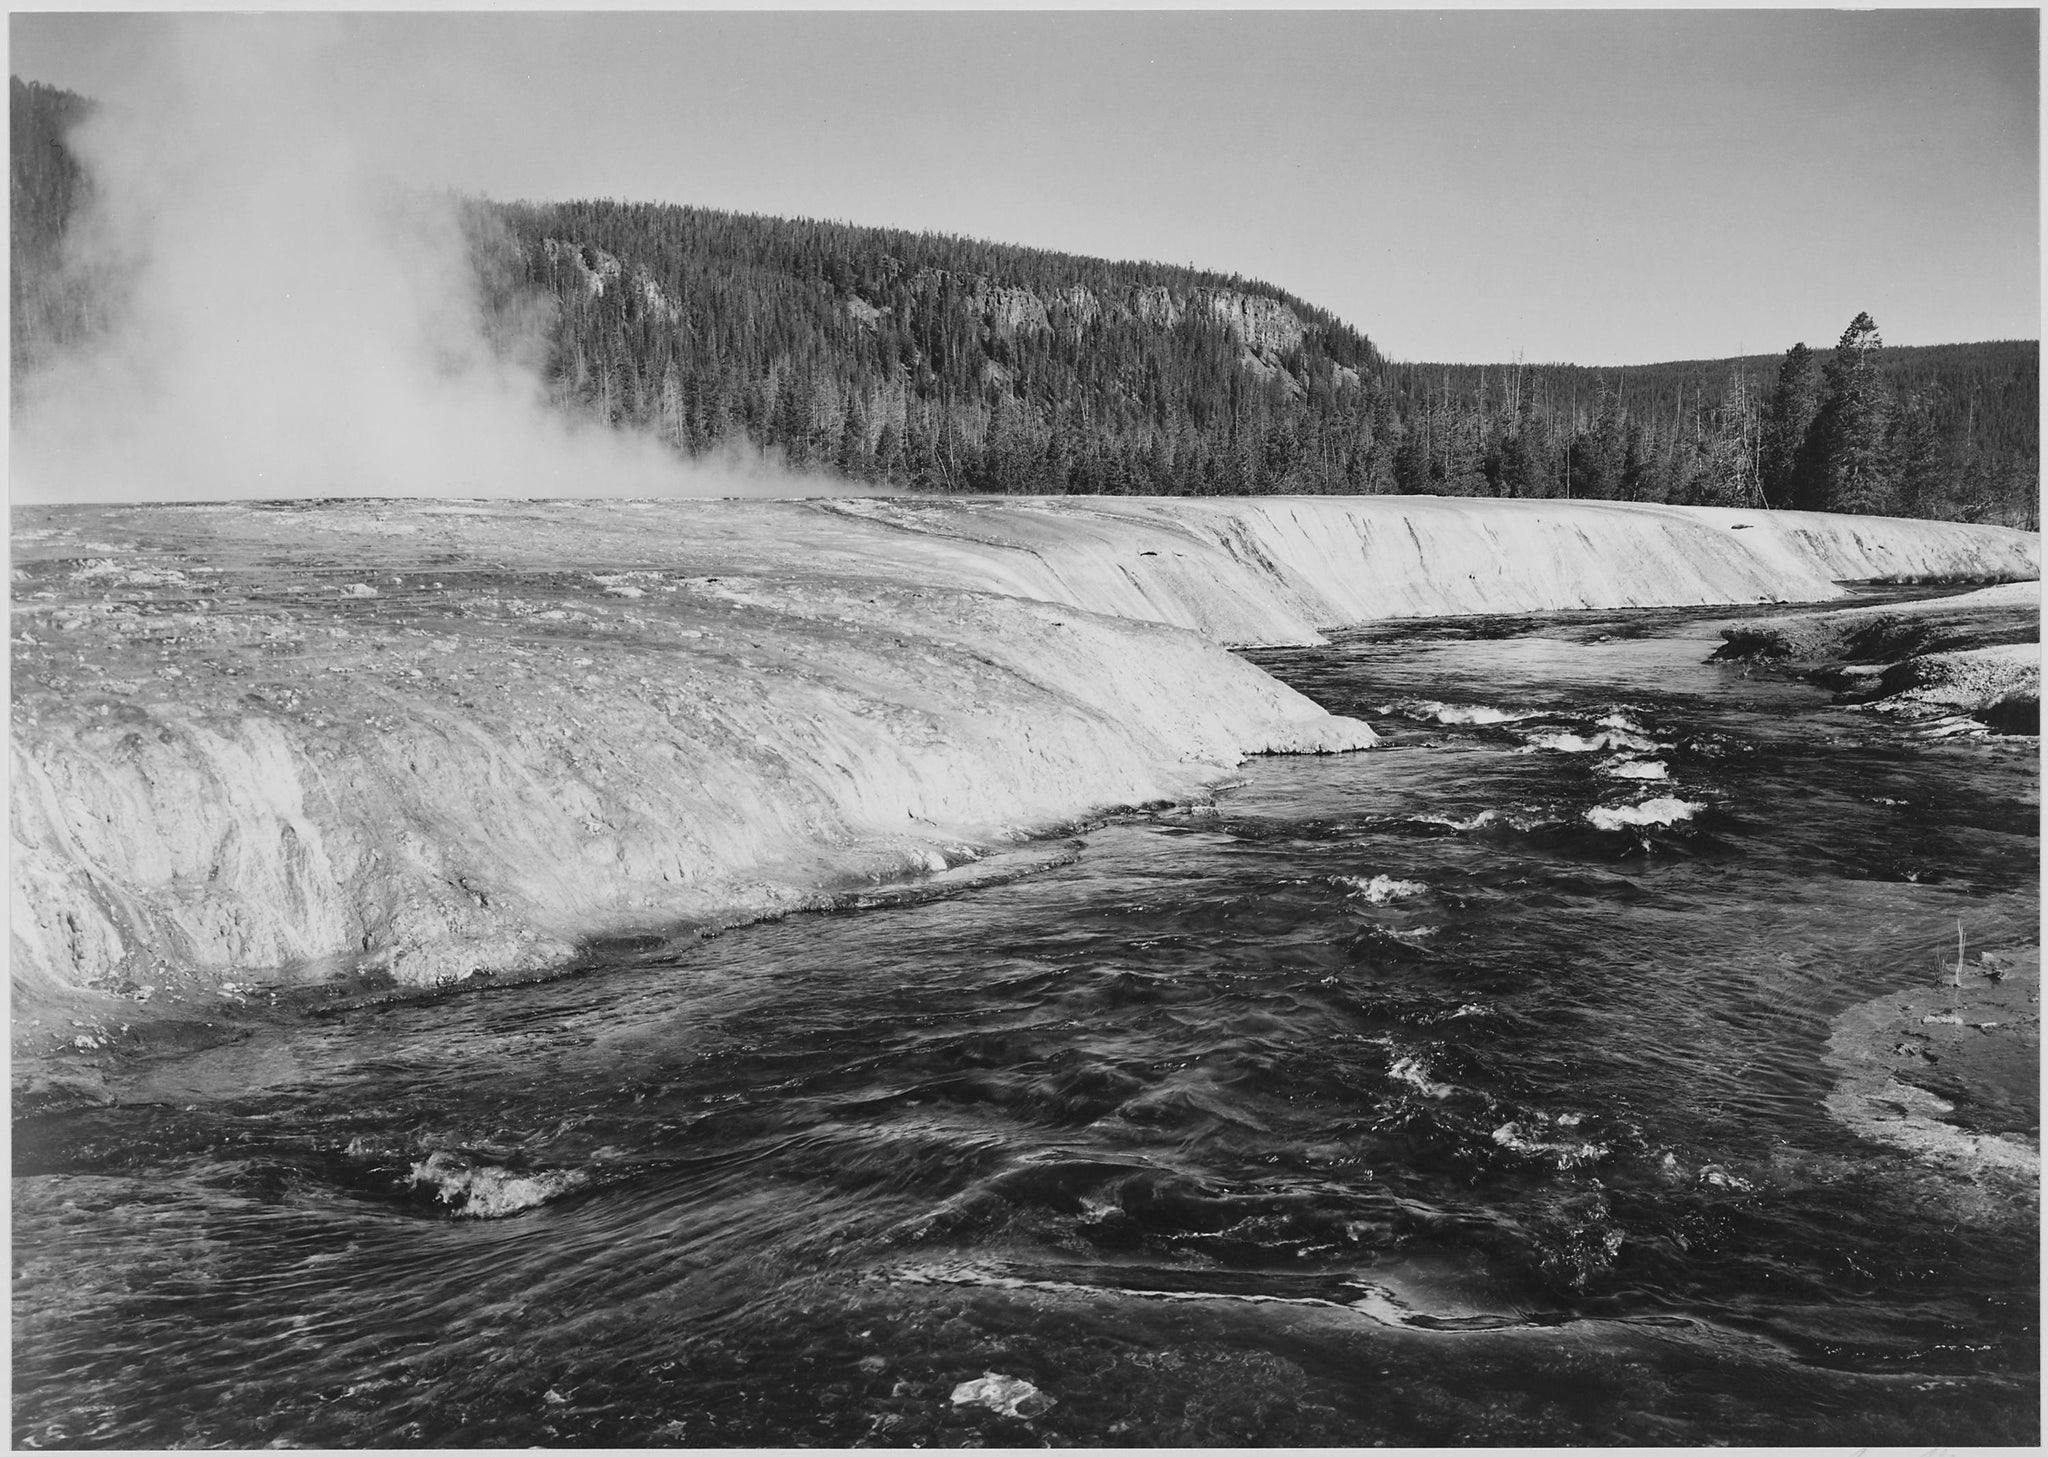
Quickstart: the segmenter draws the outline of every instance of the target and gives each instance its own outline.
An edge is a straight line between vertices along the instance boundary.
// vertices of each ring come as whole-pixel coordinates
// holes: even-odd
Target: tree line
[[[1434,453],[1423,469],[1435,488],[1462,494],[1550,495],[1869,512],[2038,526],[2038,344],[2033,340],[1883,349],[1873,320],[1861,313],[1828,355],[1796,343],[1785,355],[1667,363],[1636,367],[1392,365],[1389,372],[1416,453]]]
[[[461,203],[489,334],[499,348],[535,359],[558,407],[658,436],[683,454],[765,449],[794,467],[907,490],[1111,494],[1410,493],[1607,499],[1850,510],[2037,524],[2038,346],[2034,340],[1885,350],[1868,315],[1854,320],[1830,355],[1795,345],[1783,358],[1677,362],[1616,371],[1564,365],[1451,366],[1389,362],[1357,329],[1279,288],[1233,275],[1159,263],[1116,262],[945,235],[612,200],[503,204],[474,198]],[[109,285],[58,267],[61,234],[86,192],[61,138],[89,102],[17,79],[13,89],[13,339],[17,381],[51,350],[101,325]]]
[[[921,490],[1207,494],[1402,492],[1483,496],[1560,497],[1855,511],[2038,525],[2038,345],[2031,340],[1886,351],[1869,316],[1858,315],[1829,356],[1797,344],[1784,356],[1599,370],[1568,366],[1437,366],[1391,363],[1343,323],[1263,284],[1150,264],[1116,264],[948,238],[649,205],[579,203],[503,210],[525,283],[554,300],[550,381],[564,405],[658,432],[682,450],[699,453],[736,438],[857,479]],[[1230,294],[1266,300],[1302,320],[1300,342],[1259,352],[1190,302]],[[566,262],[565,239],[617,265],[622,282],[595,287],[593,270]]]

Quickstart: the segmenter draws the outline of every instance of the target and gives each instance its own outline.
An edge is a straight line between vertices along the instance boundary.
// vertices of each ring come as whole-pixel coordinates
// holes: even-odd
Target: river
[[[2038,1440],[2037,1232],[2034,1208],[1858,1138],[1826,1116],[1828,1019],[1886,989],[1929,980],[1960,919],[1972,947],[2032,944],[2040,915],[2035,741],[1959,740],[1832,706],[1818,689],[1705,662],[1726,611],[1400,622],[1249,656],[1333,710],[1366,717],[1387,741],[1364,755],[1254,760],[1214,804],[1124,815],[1038,848],[1032,871],[967,890],[746,927],[688,947],[617,947],[577,976],[398,1004],[290,1008],[252,996],[227,1043],[128,1067],[109,1106],[29,1114],[15,1122],[15,1441],[18,1446],[1923,1444]],[[1042,1394],[1017,1416],[950,1399],[985,1372],[1027,1381]]]

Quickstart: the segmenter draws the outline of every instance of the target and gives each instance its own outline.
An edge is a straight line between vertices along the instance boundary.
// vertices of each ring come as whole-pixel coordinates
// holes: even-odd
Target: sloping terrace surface
[[[869,498],[795,502],[397,503],[26,508],[14,512],[11,783],[13,1004],[17,1050],[103,1041],[122,1025],[243,986],[367,972],[410,985],[559,966],[592,938],[726,922],[823,902],[872,881],[942,869],[1111,807],[1201,795],[1248,753],[1352,750],[1373,742],[1366,726],[1329,715],[1216,644],[1315,642],[1319,629],[1383,616],[1833,598],[1836,578],[2038,575],[2038,537],[2010,531],[1914,522],[1610,505],[1378,499],[944,501]]]

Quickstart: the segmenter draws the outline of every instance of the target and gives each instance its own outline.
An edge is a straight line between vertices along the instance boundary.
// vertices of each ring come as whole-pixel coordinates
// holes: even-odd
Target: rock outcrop
[[[1306,332],[1305,324],[1290,308],[1274,299],[1227,290],[1213,290],[1206,295],[1210,310],[1240,344],[1261,355],[1275,355],[1299,347]]]
[[[602,298],[609,289],[625,284],[637,292],[649,313],[674,325],[681,320],[682,310],[655,279],[640,268],[628,270],[621,260],[602,249],[551,238],[543,242],[543,254],[551,267],[570,270],[581,279],[586,292],[593,298]]]
[[[1107,321],[1134,321],[1156,329],[1171,329],[1190,316],[1213,320],[1239,347],[1239,363],[1261,382],[1279,381],[1291,394],[1300,397],[1307,388],[1287,367],[1286,356],[1301,346],[1309,327],[1298,313],[1281,300],[1236,289],[1213,288],[1171,289],[1162,285],[1142,285],[1118,297],[1105,298],[1084,284],[1071,284],[1041,294],[1027,288],[1001,284],[983,276],[924,269],[912,281],[928,294],[948,285],[957,290],[962,306],[995,336],[1087,327]],[[845,305],[850,316],[871,324],[882,312],[872,302],[850,294]],[[1343,369],[1340,376],[1357,385],[1357,370]]]

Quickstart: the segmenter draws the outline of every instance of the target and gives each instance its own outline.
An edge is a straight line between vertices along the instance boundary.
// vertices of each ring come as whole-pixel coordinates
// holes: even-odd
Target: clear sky
[[[556,13],[387,13],[263,22],[325,27],[328,70],[361,105],[361,128],[406,177],[507,198],[621,197],[932,229],[1104,256],[1184,262],[1268,280],[1344,317],[1396,359],[1617,364],[1829,345],[1858,310],[1871,312],[1893,345],[2039,336],[2039,12],[2013,9],[1916,11]],[[166,17],[15,13],[10,28],[13,73],[111,99],[135,94]]]

